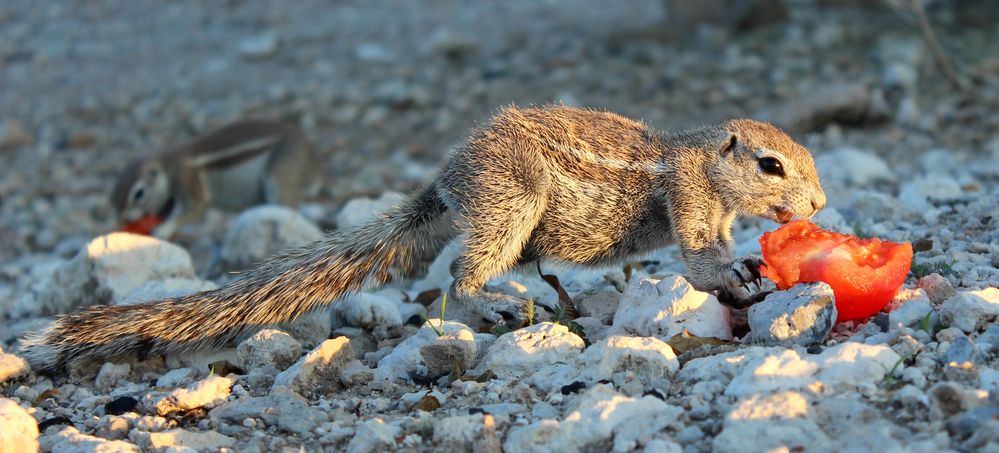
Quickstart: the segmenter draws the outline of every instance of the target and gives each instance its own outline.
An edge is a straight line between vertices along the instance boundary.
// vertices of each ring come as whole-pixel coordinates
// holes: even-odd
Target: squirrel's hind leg
[[[547,203],[547,192],[540,190],[531,190],[545,185],[487,184],[479,186],[475,197],[460,204],[461,239],[465,245],[463,255],[457,259],[453,266],[455,278],[449,291],[449,297],[496,324],[504,323],[504,318],[516,323],[523,321],[526,306],[523,300],[507,295],[485,292],[482,288],[488,280],[509,270],[516,266],[532,234],[538,225],[545,211]]]

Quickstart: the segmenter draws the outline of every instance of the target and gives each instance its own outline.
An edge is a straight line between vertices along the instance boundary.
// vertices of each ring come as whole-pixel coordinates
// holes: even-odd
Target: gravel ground
[[[738,31],[708,28],[676,36],[660,1],[595,2],[591,0],[482,2],[304,1],[278,5],[260,1],[196,2],[37,2],[10,0],[0,3],[0,211],[0,443],[45,451],[386,450],[740,451],[779,448],[806,451],[999,451],[999,207],[999,29],[974,25],[943,7],[929,10],[945,47],[973,88],[962,93],[949,86],[908,17],[886,9],[829,8],[822,1],[791,0],[791,22]],[[432,291],[448,286],[451,248],[422,277],[357,295],[322,314],[257,334],[224,351],[86,366],[53,376],[31,372],[18,354],[19,335],[45,325],[50,316],[94,303],[131,303],[211,288],[230,279],[212,261],[220,255],[254,263],[275,247],[314,240],[316,230],[355,225],[433,176],[437,165],[471,128],[502,106],[550,102],[601,108],[640,118],[661,129],[678,129],[739,116],[766,118],[793,131],[815,154],[831,206],[815,220],[828,229],[913,243],[916,253],[911,274],[894,302],[868,323],[837,323],[822,287],[811,287],[781,304],[807,311],[811,320],[793,340],[786,331],[744,333],[745,327],[711,296],[688,287],[674,249],[657,252],[641,263],[593,271],[550,266],[583,312],[572,332],[543,309],[538,324],[511,332],[491,332],[452,304],[440,323]],[[275,208],[234,215],[215,213],[197,241],[175,244],[115,234],[107,195],[114,176],[129,160],[244,116],[276,117],[298,124],[323,152],[324,188],[299,211]],[[529,272],[494,279],[495,289],[555,306],[557,295]],[[776,225],[747,218],[734,232],[738,253],[758,253],[758,236]],[[252,226],[266,221],[281,226],[282,238],[268,238]],[[749,314],[752,328],[768,325],[761,309]],[[705,340],[677,341],[684,328]]]

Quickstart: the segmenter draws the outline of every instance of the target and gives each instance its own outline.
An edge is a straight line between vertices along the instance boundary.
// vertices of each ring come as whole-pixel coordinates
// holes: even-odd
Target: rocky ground
[[[929,10],[945,47],[971,88],[959,92],[941,75],[910,17],[895,10],[795,0],[786,22],[750,28],[705,28],[676,37],[659,1],[631,0],[613,8],[592,0],[490,2],[308,1],[269,5],[265,2],[37,2],[14,0],[0,3],[0,266],[0,445],[13,451],[165,451],[390,450],[737,451],[775,449],[802,451],[999,451],[999,114],[999,41],[994,23],[984,26],[946,7]],[[676,250],[670,249],[609,269],[581,270],[544,262],[544,272],[557,276],[582,313],[572,322],[556,311],[559,296],[531,269],[491,281],[495,290],[535,300],[538,322],[511,332],[491,329],[450,303],[442,313],[437,292],[450,284],[449,264],[461,250],[451,246],[423,276],[350,297],[326,313],[257,333],[224,350],[83,366],[52,376],[31,371],[18,353],[18,338],[57,315],[94,304],[128,304],[218,287],[240,270],[284,247],[314,241],[323,229],[354,227],[433,175],[437,164],[473,127],[502,105],[556,102],[613,110],[671,130],[741,115],[769,119],[794,132],[815,153],[831,205],[815,221],[830,230],[911,243],[916,251],[910,276],[894,302],[868,323],[836,323],[827,287],[815,284],[774,296],[743,319],[685,282]],[[107,195],[113,176],[130,159],[243,116],[273,116],[299,124],[324,151],[324,189],[299,210],[258,207],[238,215],[218,213],[180,244],[114,233]],[[777,225],[748,218],[734,232],[738,254],[759,253],[758,236]]]

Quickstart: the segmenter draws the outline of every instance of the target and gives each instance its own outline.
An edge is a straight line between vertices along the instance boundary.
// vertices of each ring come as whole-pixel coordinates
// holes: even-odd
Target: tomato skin
[[[120,231],[125,232],[144,235],[151,235],[154,229],[162,223],[163,219],[155,215],[147,215],[135,221],[122,226]]]
[[[762,275],[772,280],[779,289],[786,289],[798,283],[820,281],[829,284],[834,292],[838,314],[837,322],[865,319],[879,312],[890,302],[901,287],[910,268],[913,254],[911,244],[883,241],[877,238],[863,239],[853,236],[824,230],[806,220],[791,222],[772,232],[764,233],[760,240],[765,265],[761,270]]]

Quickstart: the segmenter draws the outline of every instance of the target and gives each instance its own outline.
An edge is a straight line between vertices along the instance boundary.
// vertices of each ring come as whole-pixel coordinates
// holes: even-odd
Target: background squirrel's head
[[[163,210],[167,209],[172,197],[169,179],[161,163],[155,160],[140,159],[131,162],[119,176],[115,183],[111,195],[111,201],[118,214],[118,219],[121,224],[132,222],[150,215],[158,215],[165,217]]]
[[[726,122],[722,125],[726,134],[718,151],[721,157],[716,167],[711,169],[716,181],[725,181],[717,184],[722,194],[724,203],[743,214],[762,217],[785,223],[791,220],[810,217],[825,206],[826,200],[812,157],[808,151],[783,132],[770,124],[751,120],[740,119]]]

